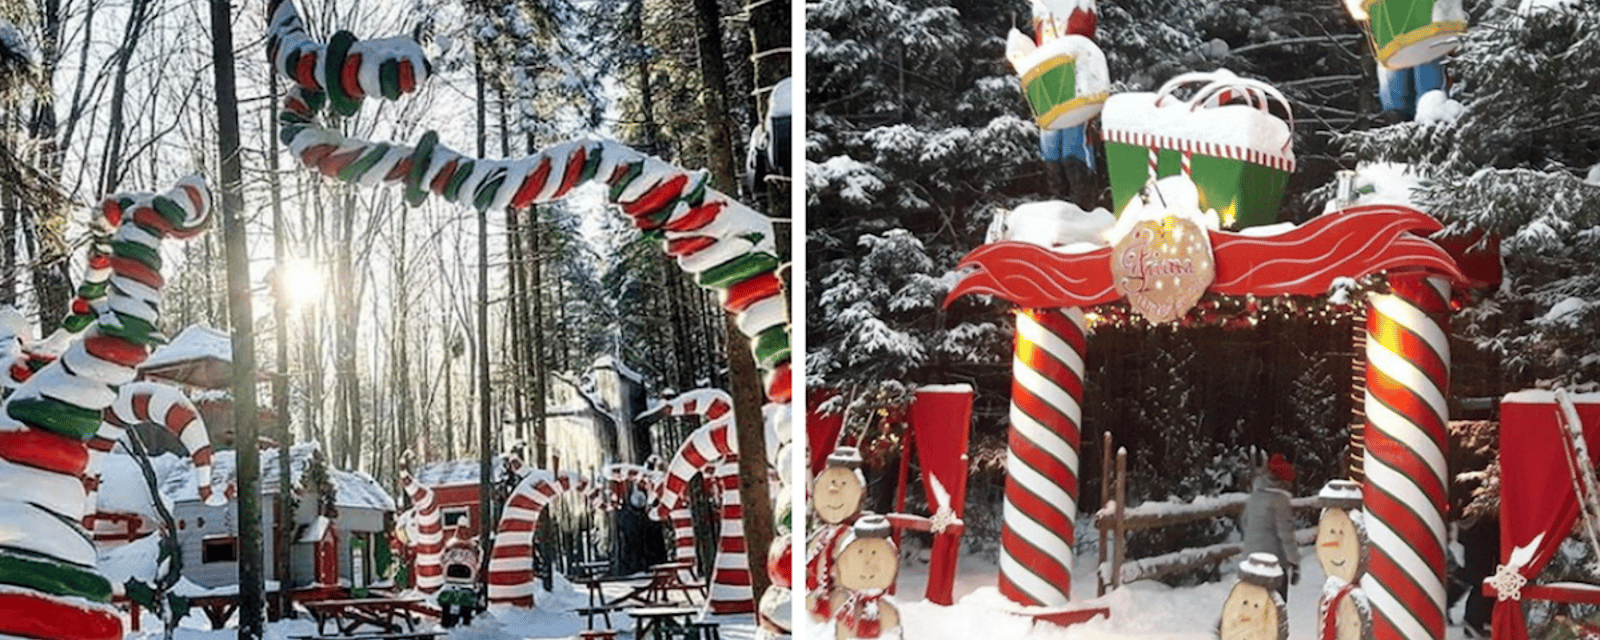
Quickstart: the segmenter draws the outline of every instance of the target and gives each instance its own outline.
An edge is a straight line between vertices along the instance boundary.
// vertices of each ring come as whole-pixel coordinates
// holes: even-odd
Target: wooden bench
[[[625,605],[617,604],[610,604],[576,608],[572,610],[579,615],[586,616],[586,625],[590,630],[594,630],[593,619],[594,615],[601,615],[605,619],[607,629],[613,626],[612,622],[609,616],[611,612],[623,610],[627,608]]]
[[[617,631],[608,628],[608,629],[589,630],[581,631],[579,635],[580,640],[616,640]]]
[[[693,621],[689,625],[699,640],[720,640],[719,623],[714,621]]]

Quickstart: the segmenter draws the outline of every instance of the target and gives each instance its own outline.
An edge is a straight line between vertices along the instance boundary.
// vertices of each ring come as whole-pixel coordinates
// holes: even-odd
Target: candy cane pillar
[[[1014,359],[1007,477],[1004,497],[999,586],[1001,593],[1016,603],[1033,606],[1061,606],[1070,600],[1073,531],[1078,489],[1078,457],[1086,332],[1084,317],[1080,308],[1060,309],[1022,309],[1017,315],[1017,336]]]
[[[1365,408],[1366,420],[1365,487],[1364,500],[1371,543],[1370,571],[1361,582],[1371,601],[1375,640],[1440,640],[1445,635],[1445,539],[1447,416],[1446,398],[1450,363],[1447,327],[1449,291],[1446,281],[1413,273],[1389,277],[1392,293],[1372,296],[1369,303]]]
[[[671,510],[669,518],[674,538],[674,561],[692,561],[697,560],[694,534],[694,525],[692,519],[692,510],[686,507]]]
[[[747,613],[755,611],[750,572],[748,565],[743,527],[743,514],[739,488],[738,455],[728,455],[717,466],[712,476],[721,496],[721,523],[718,548],[706,608],[713,614]]]

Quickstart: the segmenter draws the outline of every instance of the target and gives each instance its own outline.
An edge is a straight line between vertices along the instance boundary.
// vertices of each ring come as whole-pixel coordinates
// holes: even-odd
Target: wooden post
[[[1101,509],[1111,502],[1112,495],[1112,484],[1114,477],[1112,466],[1113,462],[1113,437],[1108,431],[1103,434],[1103,442],[1100,468],[1102,473],[1101,486]],[[1106,564],[1108,555],[1108,532],[1103,528],[1097,527],[1099,536],[1098,553],[1098,561],[1096,565],[1097,583],[1097,597],[1105,595],[1108,580]]]
[[[1112,574],[1111,579],[1113,588],[1121,587],[1121,573],[1125,555],[1126,533],[1125,529],[1126,473],[1127,452],[1125,448],[1119,448],[1117,454],[1114,523],[1115,550],[1112,563]]]

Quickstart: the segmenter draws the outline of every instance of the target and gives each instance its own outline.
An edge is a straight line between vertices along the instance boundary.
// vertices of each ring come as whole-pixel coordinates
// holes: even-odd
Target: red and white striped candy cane
[[[721,521],[718,548],[706,605],[709,611],[716,614],[746,613],[755,611],[742,519],[742,503],[739,491],[738,455],[727,455],[716,465],[711,475],[718,490],[721,507]]]
[[[414,538],[410,541],[415,553],[414,572],[415,587],[426,593],[431,593],[442,587],[444,575],[442,563],[443,542],[442,531],[443,527],[442,518],[433,489],[419,483],[408,470],[402,470],[400,475],[403,488],[410,497],[412,505],[410,509]]]
[[[671,415],[699,415],[708,422],[695,431],[680,447],[669,464],[662,488],[656,519],[668,518],[671,510],[682,507],[687,501],[687,489],[692,478],[726,456],[738,454],[731,397],[724,391],[715,389],[699,389],[678,395],[667,401],[665,409]]]
[[[507,502],[499,522],[489,565],[488,580],[488,595],[491,603],[527,607],[534,606],[533,594],[535,574],[533,564],[533,536],[537,528],[540,512],[558,495],[565,492],[585,493],[591,482],[584,476],[569,472],[553,475],[546,471],[533,470],[517,485]]]
[[[642,465],[627,463],[616,463],[602,467],[597,482],[592,485],[587,493],[587,498],[593,508],[603,512],[613,512],[622,507],[631,490],[636,486],[647,495],[655,495],[659,488],[662,472]]]
[[[1391,275],[1391,293],[1371,296],[1368,311],[1367,369],[1364,502],[1371,545],[1370,570],[1361,582],[1372,606],[1374,637],[1378,640],[1439,640],[1444,638],[1446,622],[1444,585],[1447,435],[1446,427],[1450,356],[1446,319],[1450,311],[1448,286],[1444,280],[1417,274]]]
[[[159,425],[178,438],[188,452],[195,470],[199,496],[206,504],[216,506],[227,502],[226,492],[214,492],[212,485],[212,460],[213,450],[206,427],[196,407],[180,389],[156,382],[136,381],[122,386],[114,403],[103,412],[104,421],[96,435],[89,443],[91,454],[89,473],[98,479],[99,471],[98,462],[101,455],[110,451],[125,429],[137,424],[150,423]],[[89,503],[92,509],[94,497],[91,492]]]
[[[669,511],[669,518],[674,538],[674,561],[697,561],[696,545],[692,515],[692,510],[686,507],[680,507]]]
[[[1014,359],[1008,460],[1003,508],[999,591],[1013,602],[1033,606],[1060,606],[1070,601],[1071,568],[1078,487],[1078,452],[1081,420],[1086,329],[1081,309],[1024,309],[1017,313],[1017,336]]]
[[[200,232],[209,219],[210,197],[202,178],[193,175],[164,195],[116,196],[115,209],[125,212],[112,243],[110,284],[106,304],[80,340],[68,345],[60,358],[34,373],[0,405],[0,626],[0,637],[64,640],[118,640],[124,635],[119,614],[109,603],[112,585],[95,570],[96,550],[81,525],[87,510],[83,477],[90,457],[85,443],[100,430],[103,411],[117,399],[117,387],[128,384],[158,338],[159,305],[164,281],[160,273],[160,243],[164,237],[188,238]]]

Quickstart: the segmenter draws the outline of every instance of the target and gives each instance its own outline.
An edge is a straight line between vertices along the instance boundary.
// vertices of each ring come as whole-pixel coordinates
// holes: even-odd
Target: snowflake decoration
[[[1520,592],[1521,588],[1527,584],[1528,580],[1519,572],[1517,567],[1502,564],[1497,566],[1496,573],[1487,581],[1496,591],[1498,601],[1520,601],[1521,597]]]
[[[942,533],[951,526],[961,522],[948,506],[941,506],[930,518],[931,531],[936,534]]]

